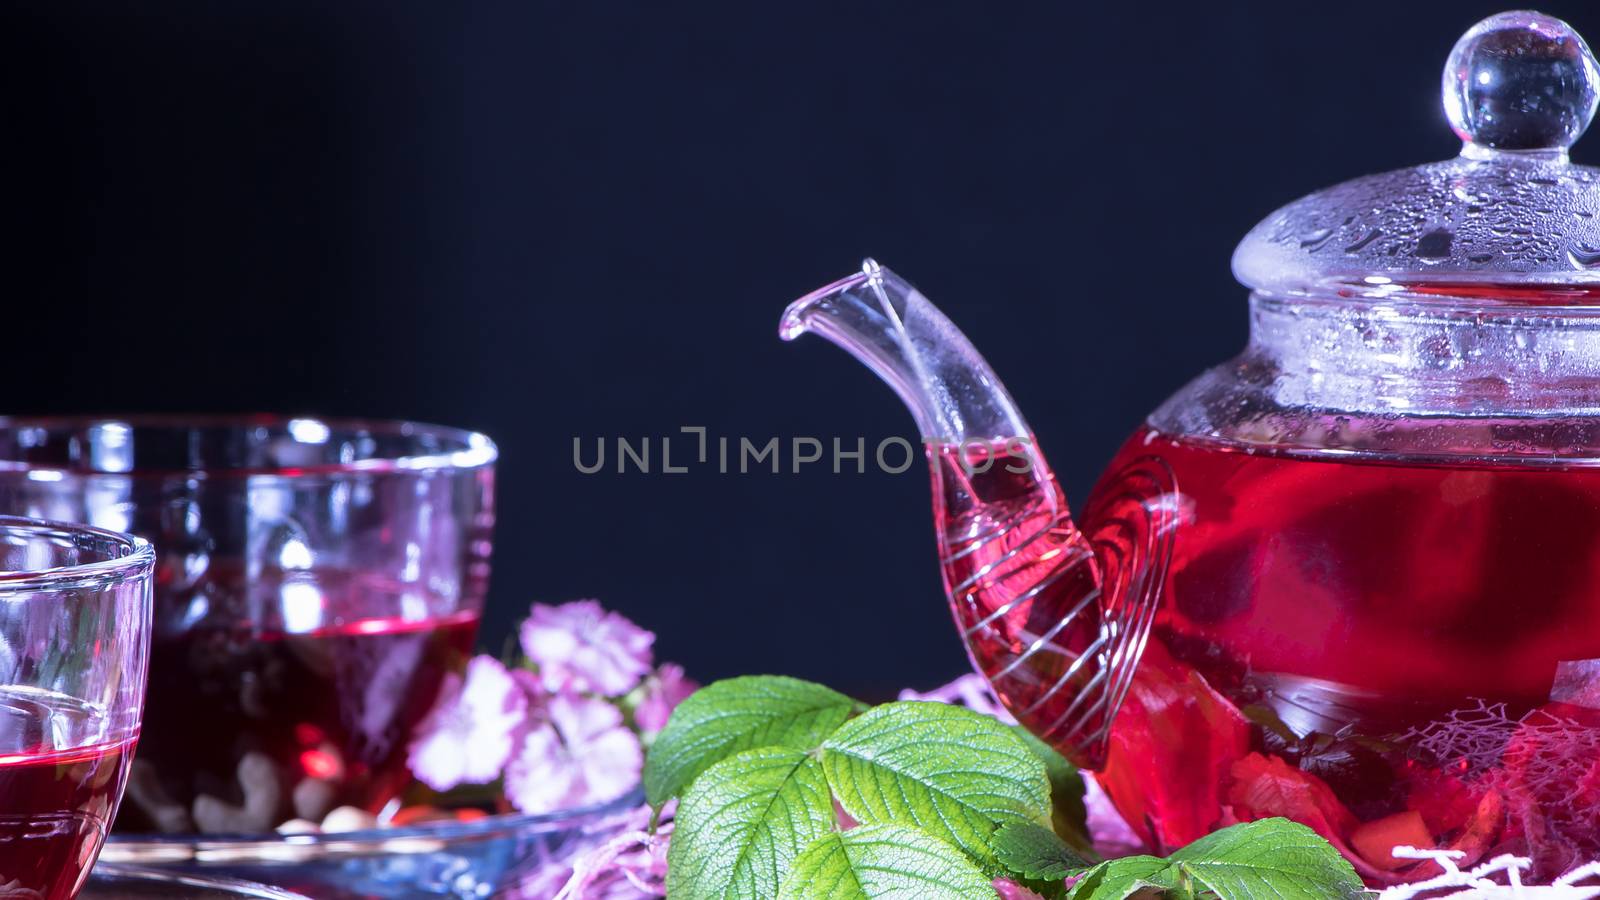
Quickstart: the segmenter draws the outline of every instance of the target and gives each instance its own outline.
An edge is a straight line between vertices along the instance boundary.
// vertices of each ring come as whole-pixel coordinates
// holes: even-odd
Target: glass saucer
[[[641,788],[615,800],[589,807],[541,815],[501,814],[466,822],[448,821],[347,833],[238,835],[115,835],[108,840],[100,858],[118,864],[132,864],[172,871],[243,878],[285,886],[324,900],[418,900],[437,897],[453,900],[477,900],[510,889],[545,866],[560,865],[582,850],[616,836],[635,818],[644,799]]]
[[[78,896],[78,900],[191,900],[226,900],[230,898],[253,898],[257,900],[311,900],[303,895],[251,882],[115,865],[102,864],[95,868],[87,884]]]

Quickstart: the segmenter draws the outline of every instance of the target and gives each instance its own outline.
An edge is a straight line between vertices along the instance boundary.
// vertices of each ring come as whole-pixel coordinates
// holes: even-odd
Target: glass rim
[[[123,424],[135,429],[168,429],[177,430],[281,428],[293,435],[296,428],[321,429],[328,434],[361,432],[406,438],[430,436],[456,444],[460,449],[415,453],[382,455],[345,462],[322,463],[300,466],[215,466],[142,468],[127,472],[104,472],[0,458],[0,473],[58,473],[63,478],[112,477],[127,478],[184,476],[198,478],[217,478],[270,476],[288,478],[322,475],[476,469],[493,465],[498,459],[498,446],[486,434],[468,429],[400,419],[377,419],[278,414],[156,414],[109,414],[0,416],[0,431],[15,431],[26,428],[57,430],[103,424]]]
[[[0,516],[0,533],[24,532],[42,536],[89,536],[116,544],[126,551],[121,555],[77,564],[30,570],[0,571],[0,594],[56,592],[104,585],[149,574],[154,569],[155,553],[153,545],[141,537],[84,524],[14,516]]]

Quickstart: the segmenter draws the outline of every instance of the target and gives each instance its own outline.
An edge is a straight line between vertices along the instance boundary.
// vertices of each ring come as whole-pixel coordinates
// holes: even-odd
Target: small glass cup
[[[79,893],[107,835],[123,793],[141,724],[151,632],[153,548],[141,539],[91,527],[0,516],[0,896],[69,900]]]
[[[337,807],[354,806],[376,813],[410,783],[405,751],[412,732],[472,650],[486,590],[493,514],[494,444],[478,433],[414,423],[253,416],[0,419],[0,512],[86,522],[148,538],[158,551],[149,698],[138,760],[134,763],[117,832],[262,835],[289,819],[318,821]]]

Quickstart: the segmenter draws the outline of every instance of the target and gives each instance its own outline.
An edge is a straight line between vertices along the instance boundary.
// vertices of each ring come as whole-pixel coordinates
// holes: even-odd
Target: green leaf
[[[1310,828],[1286,819],[1274,818],[1233,826],[1204,837],[1171,855],[1170,862],[1196,884],[1202,885],[1223,900],[1328,900],[1365,896],[1364,886],[1349,862]]]
[[[1121,900],[1139,895],[1165,896],[1177,888],[1177,882],[1172,878],[1171,865],[1164,860],[1149,856],[1133,856],[1109,861],[1093,867],[1075,884],[1068,894],[1069,900]]]
[[[994,900],[996,893],[989,878],[955,848],[919,829],[897,825],[871,825],[825,836],[809,846],[795,861],[777,896],[779,900],[876,900],[880,898],[915,898],[919,900]]]
[[[1092,859],[1098,859],[1087,825],[1087,812],[1084,800],[1085,784],[1076,767],[1051,746],[1019,725],[1013,728],[1045,766],[1051,787],[1052,825],[1056,833],[1072,847]]]
[[[782,676],[747,676],[715,682],[687,697],[673,712],[668,723],[649,748],[643,775],[648,802],[657,807],[681,792],[701,773],[720,760],[756,747],[773,746],[812,750],[854,711],[856,703],[847,697],[821,685]]]
[[[892,823],[919,826],[935,837],[953,843],[975,859],[986,862],[993,860],[989,839],[999,824],[1022,821],[1045,822],[1049,815],[1050,790],[1045,767],[1019,736],[993,719],[964,708],[938,703],[913,701],[884,704],[841,726],[822,746],[822,765],[836,797],[848,814],[863,825]]]
[[[1030,822],[1013,822],[1002,825],[993,835],[992,846],[997,860],[1009,871],[1027,879],[1059,881],[1075,871],[1088,868],[1091,864],[1069,846],[1052,829]]]
[[[1144,856],[1114,860],[1092,868],[1072,887],[1068,900],[1122,900],[1149,888],[1166,892],[1160,896],[1195,897],[1198,890],[1217,900],[1354,900],[1368,895],[1350,863],[1310,828],[1278,817],[1230,827],[1197,840],[1165,860]]]
[[[667,892],[673,897],[685,900],[736,898],[767,898],[775,895],[792,862],[808,844],[828,833],[836,821],[832,801],[819,762],[804,750],[765,748],[748,751],[718,762],[695,780],[681,800],[668,856]]]

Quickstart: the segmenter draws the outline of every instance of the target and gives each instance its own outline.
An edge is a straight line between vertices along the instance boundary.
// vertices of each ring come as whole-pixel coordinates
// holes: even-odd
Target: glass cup
[[[495,447],[482,434],[408,423],[252,417],[248,418],[0,419],[0,511],[84,521],[148,538],[158,551],[149,699],[139,757],[133,767],[117,831],[248,834],[269,832],[288,819],[317,820],[347,804],[376,813],[409,783],[405,746],[446,679],[471,653],[487,584]]]
[[[142,539],[89,527],[0,516],[0,897],[36,900],[69,900],[78,894],[102,846],[122,796],[141,722],[150,640],[154,550]]]

